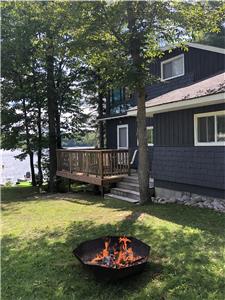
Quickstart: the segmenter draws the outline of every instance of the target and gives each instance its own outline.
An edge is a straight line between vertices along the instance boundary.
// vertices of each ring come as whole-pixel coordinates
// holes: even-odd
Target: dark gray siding
[[[146,86],[146,100],[152,99],[173,90],[189,85],[207,78],[217,74],[225,71],[225,55],[222,54],[195,48],[189,48],[188,52],[185,52],[179,49],[175,49],[170,53],[166,52],[162,59],[158,59],[153,63],[151,65],[149,71],[156,79],[155,83]],[[178,55],[184,53],[185,72],[184,76],[181,76],[167,81],[161,82],[160,80],[161,74],[161,61],[169,59]],[[135,106],[137,103],[137,96],[135,93],[134,96],[127,104],[127,110],[131,106]],[[106,115],[109,116],[110,114],[110,110],[109,108],[110,104],[107,100],[106,107]],[[125,114],[125,111],[122,113]]]
[[[167,181],[199,186],[218,189],[225,189],[225,158],[224,147],[164,147],[156,146],[154,148],[153,173],[153,177],[157,180]]]
[[[223,191],[225,190],[225,147],[221,146],[194,146],[194,114],[213,111],[224,110],[225,108],[225,104],[223,104],[210,106],[158,114],[154,116],[154,135],[155,145],[153,151],[153,156],[152,173],[157,182],[164,182],[166,188],[169,183],[183,184],[191,186],[199,187],[199,193],[204,186],[206,193],[208,189],[212,189]]]
[[[194,114],[213,111],[221,110],[225,110],[225,104],[220,104],[218,105],[213,105],[209,106],[190,109],[169,112],[167,113],[154,114],[154,146],[194,146]]]
[[[221,54],[209,51],[193,48],[189,48],[189,51],[183,53],[181,50],[177,49],[170,53],[166,53],[162,59],[155,62],[151,67],[151,73],[160,79],[161,73],[161,61],[163,61],[184,53],[185,72],[184,76],[182,76],[166,81],[157,83],[146,87],[147,99],[151,99],[159,96],[168,92],[188,85],[193,83],[204,79],[225,70],[225,59],[223,54]]]
[[[158,180],[155,179],[154,183],[156,187],[161,187],[178,191],[184,191],[201,195],[205,195],[211,197],[216,197],[220,198],[225,199],[225,191],[222,189],[217,189],[204,186],[204,187],[199,186],[195,185],[185,184],[181,183],[173,182]]]

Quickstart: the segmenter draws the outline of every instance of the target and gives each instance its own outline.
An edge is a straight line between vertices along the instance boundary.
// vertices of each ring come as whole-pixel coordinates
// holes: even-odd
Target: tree
[[[223,48],[225,48],[225,28],[224,24],[221,24],[220,29],[220,31],[215,33],[207,33],[201,37],[200,37],[195,41],[204,44],[213,46]]]
[[[2,46],[4,50],[2,71],[3,75],[4,116],[8,116],[13,111],[14,115],[10,118],[3,118],[3,133],[3,144],[9,148],[23,147],[24,153],[30,155],[32,173],[33,175],[33,154],[37,151],[38,157],[39,183],[42,183],[42,151],[48,141],[49,148],[50,190],[55,192],[56,186],[56,149],[61,147],[61,138],[82,134],[86,130],[80,125],[86,120],[86,116],[82,111],[81,95],[77,83],[79,79],[79,70],[81,63],[75,54],[71,55],[70,48],[72,41],[69,31],[71,27],[69,19],[71,2],[58,3],[49,1],[47,2],[10,2],[2,4],[3,23]],[[11,131],[10,136],[6,131]],[[11,138],[16,136],[16,139]]]
[[[3,101],[2,118],[2,125],[3,137],[2,144],[4,149],[14,149],[18,147],[22,149],[22,154],[18,158],[24,159],[28,155],[30,160],[30,164],[32,180],[32,184],[36,185],[34,166],[34,135],[35,137],[34,113],[33,109],[35,105],[34,101],[31,101],[31,90],[29,89],[30,81],[30,62],[29,58],[31,53],[31,45],[30,40],[32,33],[32,26],[27,30],[25,30],[27,23],[26,17],[21,24],[21,14],[14,14],[14,18],[11,18],[11,13],[13,9],[12,3],[4,6],[3,12],[2,43],[3,54],[2,59],[3,63],[2,68]],[[12,117],[8,117],[10,113]]]
[[[135,89],[138,95],[137,106],[137,120],[139,147],[139,164],[138,173],[140,188],[140,200],[142,204],[147,201],[149,197],[149,160],[146,131],[145,88],[146,84],[152,83],[151,68],[151,63],[154,59],[163,55],[160,46],[164,44],[169,44],[181,46],[185,49],[185,41],[190,39],[201,32],[218,32],[218,24],[224,12],[224,5],[222,4],[213,11],[207,2],[203,2],[187,1],[183,2],[175,1],[133,1],[103,2],[98,1],[93,3],[84,2],[80,4],[83,8],[82,19],[85,25],[85,29],[82,33],[88,42],[88,48],[85,55],[89,57],[89,64],[95,66],[97,65],[101,76],[105,82],[111,82],[115,87],[122,86],[127,86]]]

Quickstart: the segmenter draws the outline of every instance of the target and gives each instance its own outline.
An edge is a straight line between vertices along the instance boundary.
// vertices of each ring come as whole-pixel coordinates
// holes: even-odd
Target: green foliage
[[[224,256],[225,230],[225,220],[224,215],[205,209],[193,208],[175,204],[138,207],[131,204],[116,200],[104,200],[91,194],[58,195],[54,197],[49,195],[37,196],[36,190],[29,187],[3,188],[2,219],[3,223],[2,240],[2,299],[9,299],[93,299],[111,299],[115,300],[148,299],[156,300],[163,299],[176,300],[180,299],[195,300],[223,300],[225,291],[224,283],[225,265]],[[150,260],[144,272],[119,282],[106,284],[95,280],[91,274],[87,273],[78,260],[72,255],[72,251],[80,242],[102,236],[119,234],[135,236],[151,246]]]
[[[210,1],[199,2],[193,1],[115,1],[111,2],[101,1],[85,2],[79,3],[81,11],[80,18],[83,23],[83,30],[74,33],[80,35],[80,40],[85,40],[86,44],[81,44],[86,50],[85,58],[88,64],[99,70],[99,74],[109,86],[112,85],[113,87],[126,86],[136,87],[150,83],[155,80],[151,73],[151,64],[157,57],[161,57],[164,53],[160,50],[162,45],[180,46],[185,48],[185,42],[190,40],[201,34],[209,32],[218,32],[220,23],[224,15],[225,7],[224,3],[220,2],[212,7]],[[139,46],[140,52],[140,59],[137,66],[133,61],[132,54],[136,51]],[[128,14],[133,18],[134,23],[133,27],[129,27]]]
[[[225,28],[223,24],[220,27],[220,31],[215,33],[209,33],[203,34],[196,39],[196,43],[197,42],[204,44],[218,47],[223,48],[225,48]]]
[[[39,2],[5,2],[1,4],[2,12],[2,116],[2,147],[5,149],[13,149],[20,148],[25,155],[36,153],[41,157],[43,148],[47,148],[49,143],[48,136],[48,130],[47,83],[47,71],[46,58],[49,53],[49,38],[50,34],[53,44],[53,50],[54,68],[53,73],[56,105],[53,109],[58,117],[55,128],[61,127],[57,132],[58,138],[65,137],[78,136],[86,132],[86,127],[80,125],[86,122],[87,117],[82,110],[82,96],[80,90],[77,86],[80,77],[79,70],[81,67],[81,62],[74,52],[71,55],[71,49],[70,45],[73,41],[69,33],[71,29],[69,14],[71,4],[69,2],[59,3],[49,1],[47,2]]]

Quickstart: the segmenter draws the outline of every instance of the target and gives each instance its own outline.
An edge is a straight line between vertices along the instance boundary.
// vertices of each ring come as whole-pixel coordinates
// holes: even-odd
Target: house
[[[181,196],[184,192],[192,194],[218,198],[225,198],[225,50],[220,48],[198,44],[189,43],[189,51],[185,52],[180,49],[174,49],[171,53],[165,48],[165,54],[162,59],[158,59],[152,66],[152,71],[154,75],[160,78],[160,82],[146,87],[147,132],[149,149],[151,175],[154,179],[155,193],[157,197],[164,198],[168,196],[172,198]],[[138,147],[136,118],[137,112],[135,95],[130,94],[124,89],[111,91],[107,104],[107,115],[100,120],[106,122],[106,137],[108,149],[129,149],[131,154],[130,158],[133,169],[138,167],[138,157],[137,153]]]
[[[154,180],[155,196],[161,198],[175,198],[190,195],[196,195],[202,197],[224,198],[225,192],[225,49],[194,43],[188,43],[189,51],[184,51],[175,47],[172,52],[165,48],[164,56],[151,64],[151,72],[159,80],[146,88],[147,133],[150,159],[150,175]],[[138,169],[138,147],[136,118],[137,114],[137,96],[134,91],[124,88],[119,88],[109,92],[106,104],[106,113],[99,121],[104,122],[106,127],[106,150],[76,150],[71,151],[63,149],[58,151],[58,166],[57,175],[103,186],[108,183],[119,182],[118,187],[114,188],[111,196],[127,199],[134,197],[138,201],[138,192],[137,177],[129,180],[126,175],[130,172],[129,168]]]

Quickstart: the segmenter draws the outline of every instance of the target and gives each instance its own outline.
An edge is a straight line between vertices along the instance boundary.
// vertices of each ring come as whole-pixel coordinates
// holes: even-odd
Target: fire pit
[[[132,237],[128,237],[106,236],[108,237],[103,237],[81,243],[73,252],[73,253],[83,265],[84,265],[90,270],[92,270],[95,276],[100,279],[109,280],[115,280],[123,278],[139,272],[143,270],[147,262],[150,250],[149,246],[137,239]]]

